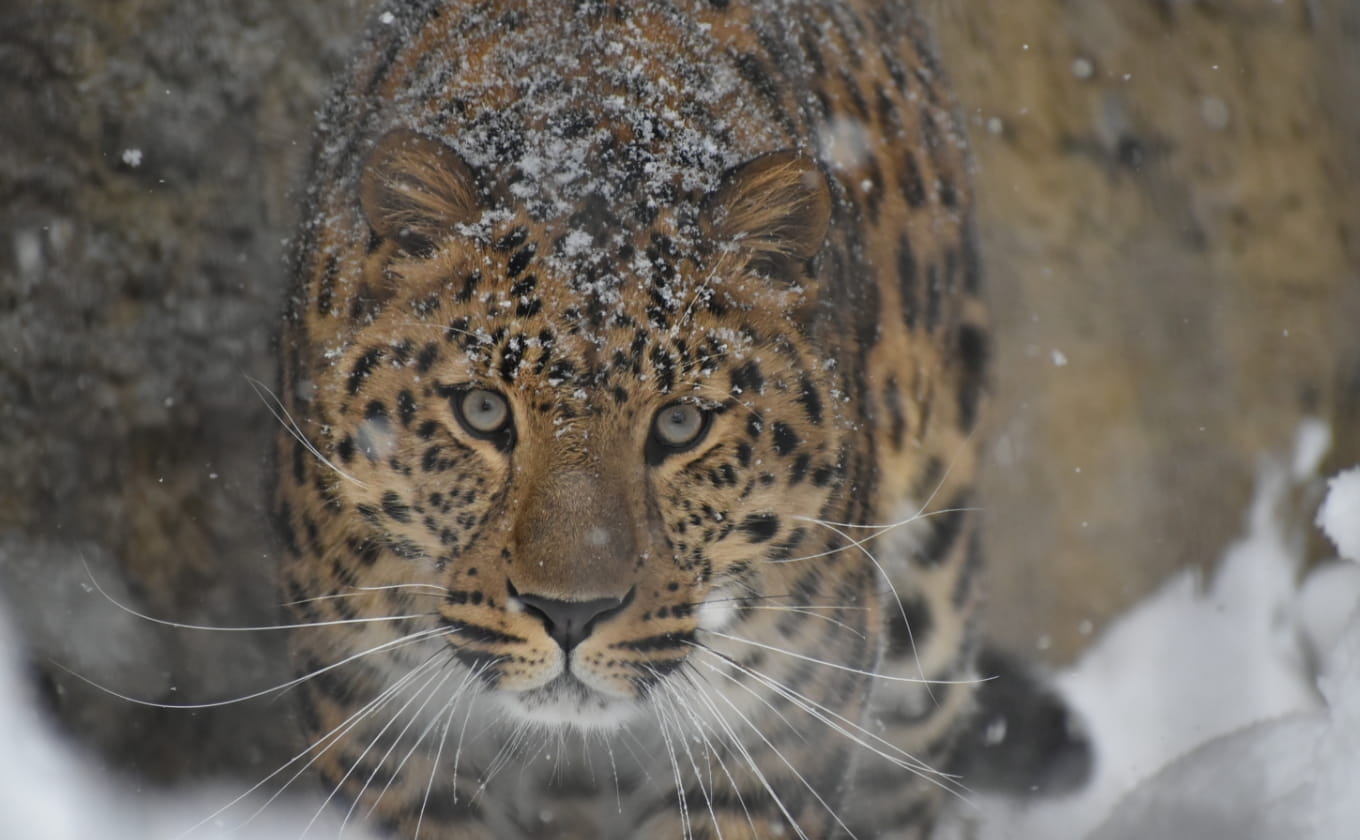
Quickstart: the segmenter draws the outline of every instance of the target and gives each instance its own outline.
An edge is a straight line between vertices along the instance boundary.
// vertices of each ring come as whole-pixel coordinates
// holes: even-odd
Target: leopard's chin
[[[620,729],[639,713],[639,703],[635,700],[609,696],[588,686],[570,673],[563,673],[540,687],[525,691],[501,693],[503,706],[515,719],[545,727],[573,729],[590,732],[606,732]]]

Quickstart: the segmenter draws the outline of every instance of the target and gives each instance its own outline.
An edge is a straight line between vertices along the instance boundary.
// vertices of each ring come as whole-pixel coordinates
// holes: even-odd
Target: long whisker
[[[816,789],[783,753],[768,738],[726,695],[719,693],[718,698],[731,708],[742,720],[812,795],[845,834],[853,840],[857,837],[841,819],[837,813]],[[739,681],[732,679],[735,684],[756,698],[761,699],[759,694]],[[796,821],[791,819],[794,827],[800,836],[806,836]]]
[[[318,750],[306,763],[274,792],[242,825],[247,824],[262,812],[324,753],[328,750],[373,710],[380,706],[412,678],[413,672],[394,682],[381,693],[259,781],[220,808],[186,829],[173,839],[180,840],[223,814],[258,790],[271,780],[313,751]]]
[[[616,799],[616,813],[621,815],[623,811],[621,786],[617,763],[610,733],[605,733],[602,738],[603,744],[610,764],[611,774],[614,784]]]
[[[922,520],[941,515],[956,512],[968,512],[982,509],[974,507],[961,507],[914,514],[897,522],[883,525],[847,525],[805,516],[794,516],[789,518],[824,527],[849,541],[847,545],[841,545],[813,554],[767,560],[768,563],[777,564],[804,562],[838,554],[845,551],[858,548],[866,552],[865,545],[882,535]],[[873,529],[873,533],[863,537],[852,537],[844,532],[842,529],[856,528]]]
[[[760,766],[736,732],[720,711],[707,692],[701,692],[699,696],[714,719],[727,735],[728,743],[735,748],[781,813],[792,827],[801,840],[810,840],[778,794]],[[764,737],[746,716],[729,700],[720,692],[716,692],[718,699],[722,700],[760,737]]]
[[[330,790],[330,794],[317,807],[317,812],[311,815],[311,819],[302,830],[302,836],[306,837],[311,828],[321,818],[321,814],[325,813],[326,808],[339,792],[341,787],[349,780],[359,766],[382,737],[398,719],[415,701],[439,676],[439,672],[435,664],[435,655],[431,654],[426,660],[413,668],[408,676],[430,670],[435,671],[420,686],[401,706],[378,730],[378,733],[374,735],[360,753],[358,758],[351,762],[349,767]],[[364,782],[363,786],[359,791],[350,807],[340,824],[340,829],[343,833],[345,827],[350,821],[350,817],[363,794],[363,791],[369,789],[369,783]],[[378,767],[382,767],[382,761],[378,760]],[[378,773],[377,768],[374,768],[374,773]],[[373,775],[368,778],[373,780]]]
[[[711,761],[709,765],[709,787],[705,789],[702,773],[686,738],[681,725],[681,708],[683,704],[679,703],[677,695],[678,685],[661,681],[655,683],[664,687],[664,699],[670,708],[677,732],[677,738],[694,773],[695,779],[715,828],[721,839],[721,831],[717,828],[718,820],[710,791],[712,783]],[[660,681],[660,676],[653,668],[647,669]],[[681,796],[685,796],[682,789]]]
[[[793,514],[790,518],[799,521],[851,530],[856,529],[873,530],[880,533],[888,532],[920,520],[952,512],[970,512],[984,510],[980,507],[968,506],[955,508],[946,508],[925,512],[922,508],[898,521],[885,523],[854,523],[840,522]]]
[[[116,599],[103,588],[90,570],[86,561],[82,558],[86,572],[92,586],[103,598],[123,612],[150,623],[182,630],[228,632],[229,633],[303,629],[307,628],[374,623],[427,618],[437,614],[433,612],[402,615],[347,619],[326,620],[302,623],[244,626],[199,625],[159,618],[142,612]]]
[[[469,703],[460,728],[458,743],[455,751],[452,770],[452,785],[454,802],[457,803],[458,793],[457,781],[466,733],[477,696],[474,694]],[[496,664],[496,659],[485,664],[483,672]]]
[[[828,622],[848,631],[860,639],[867,638],[866,634],[851,625],[829,616],[817,612],[818,609],[841,609],[840,607],[828,606],[817,607],[813,606],[748,605],[745,609],[793,613]],[[851,609],[866,609],[861,607]]]
[[[370,716],[385,706],[411,682],[415,680],[422,670],[433,660],[433,655],[389,686],[358,710],[347,717],[337,726],[301,753],[299,757],[314,749],[316,753],[293,773],[255,812],[242,823],[241,828],[257,817],[319,759]],[[328,797],[311,821],[314,822],[329,801]],[[313,824],[309,822],[302,835],[306,834]]]
[[[503,741],[499,750],[488,764],[479,781],[475,796],[481,796],[495,777],[518,756],[531,728],[531,724],[523,721],[517,721],[510,735]]]
[[[873,535],[863,540],[855,540],[833,525],[822,525],[841,537],[850,540],[854,548],[858,548],[873,565],[878,574],[885,584],[892,598],[907,634],[908,641],[921,682],[927,686],[927,692],[932,702],[936,701],[930,682],[926,680],[924,666],[921,661],[913,630],[900,594],[892,577],[874,554],[865,547],[864,543],[878,535]]]
[[[315,596],[281,603],[281,606],[294,606],[325,601],[362,597],[375,592],[409,589],[429,589],[435,591],[429,592],[414,593],[420,595],[443,598],[447,596],[449,591],[446,587],[422,583],[409,583],[405,584],[392,584],[377,586],[359,586],[353,587],[354,591]]]
[[[367,485],[342,469],[323,454],[305,435],[280,399],[263,383],[248,374],[242,374],[272,415],[290,434],[296,440],[324,465],[349,482],[362,489],[366,489]]]
[[[692,837],[692,828],[688,811],[688,805],[684,792],[684,786],[675,748],[665,715],[665,711],[656,698],[652,698],[651,706],[658,722],[658,729],[661,734],[672,772],[682,830],[682,837],[688,840]]]
[[[311,672],[275,686],[231,699],[201,703],[170,704],[144,700],[123,694],[100,684],[53,660],[48,659],[52,665],[84,683],[108,695],[129,703],[147,707],[165,709],[197,710],[223,707],[282,692],[332,670],[369,655],[407,645],[440,635],[453,635],[456,630],[441,626],[424,630],[393,640],[388,641]]]
[[[416,826],[412,840],[419,840],[424,814],[427,808],[435,777],[437,773],[457,705],[467,688],[475,688],[476,682],[490,665],[483,663],[467,673],[462,684],[455,690],[454,696],[447,705],[447,711],[435,755],[430,765],[430,772],[422,799]],[[370,810],[370,814],[382,797],[381,793]],[[454,782],[456,792],[456,772]],[[469,706],[469,715],[471,710],[471,700]]]
[[[702,629],[703,633],[786,655],[801,660],[846,672],[887,681],[927,685],[977,685],[988,680],[981,678],[954,680],[934,680],[912,677],[895,676],[857,668],[821,659],[787,649],[709,629]]]
[[[326,807],[387,732],[423,692],[427,695],[388,748],[380,758],[354,798],[341,824],[340,830],[342,834],[359,803],[374,778],[421,712],[447,680],[452,676],[452,672],[445,672],[441,678],[436,662],[438,656],[432,655],[415,669],[434,671],[389,718],[372,738],[333,787],[331,792],[317,810],[303,832],[304,836],[324,811]]]
[[[463,678],[452,691],[449,698],[431,718],[429,722],[403,756],[365,814],[367,818],[372,815],[395,780],[405,767],[415,752],[441,720],[446,720],[444,731],[446,736],[453,711],[471,685],[471,681],[480,670],[480,665],[478,670],[463,669]],[[405,735],[405,728],[383,759],[384,763],[391,752]],[[456,671],[451,671],[436,689],[435,693],[442,689],[445,682]],[[413,715],[412,722],[418,717],[425,704]],[[439,751],[442,752],[443,743],[441,739]],[[434,763],[437,767],[437,756]]]
[[[962,788],[956,776],[936,769],[856,722],[786,685],[753,667],[745,665],[718,651],[696,644],[695,647],[717,658],[725,664],[746,674],[777,693],[833,730],[902,769],[907,770],[923,777],[933,776]],[[731,680],[730,675],[708,663],[701,664]]]
[[[680,702],[679,706],[689,716],[702,740],[707,754],[718,763],[719,768],[729,785],[754,835],[757,831],[753,817],[747,806],[739,785],[727,765],[721,752],[710,737],[711,732],[715,737],[721,734],[715,731],[700,717],[691,704]],[[702,684],[702,676],[687,662],[685,667],[682,671],[685,681],[683,685],[699,696],[705,696],[705,688]],[[676,685],[674,690],[678,699],[683,700],[679,695],[680,685]],[[710,787],[713,784],[710,771]]]

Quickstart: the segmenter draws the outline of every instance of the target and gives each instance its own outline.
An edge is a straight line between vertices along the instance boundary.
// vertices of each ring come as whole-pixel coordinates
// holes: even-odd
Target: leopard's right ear
[[[379,236],[399,242],[406,250],[421,251],[453,232],[455,225],[475,222],[481,217],[484,207],[473,171],[456,152],[443,143],[412,131],[400,129],[384,135],[365,161],[360,181],[360,203],[368,223]]]

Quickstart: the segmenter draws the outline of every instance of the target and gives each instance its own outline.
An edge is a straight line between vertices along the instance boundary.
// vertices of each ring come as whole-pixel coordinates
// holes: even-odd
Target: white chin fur
[[[638,710],[636,702],[607,696],[587,688],[574,678],[563,676],[540,688],[529,691],[503,694],[500,698],[505,708],[516,718],[548,728],[598,732],[612,731],[621,728],[635,716]]]

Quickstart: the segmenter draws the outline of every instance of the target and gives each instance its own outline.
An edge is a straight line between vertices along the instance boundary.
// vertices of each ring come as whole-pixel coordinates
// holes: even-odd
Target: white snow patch
[[[136,168],[141,165],[143,158],[143,151],[137,148],[130,148],[123,150],[121,155],[121,159],[123,163],[132,168]]]
[[[1360,562],[1360,466],[1341,473],[1329,480],[1329,492],[1317,518],[1317,523],[1334,543],[1342,557],[1354,562]]]
[[[564,242],[564,254],[568,257],[574,257],[586,253],[593,243],[593,237],[587,232],[578,230],[574,230],[568,234]]]

